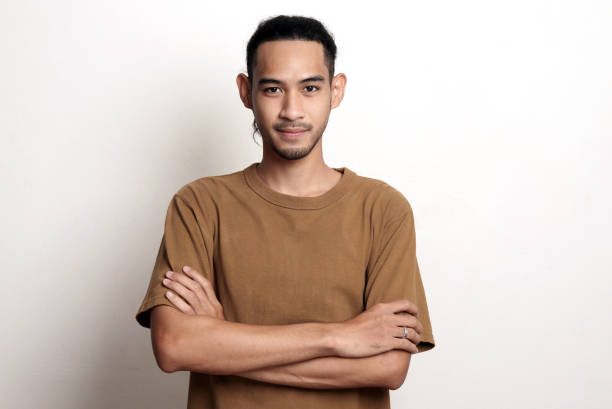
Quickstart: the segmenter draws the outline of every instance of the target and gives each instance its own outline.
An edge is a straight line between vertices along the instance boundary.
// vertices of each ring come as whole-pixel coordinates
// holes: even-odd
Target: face
[[[342,99],[345,81],[345,74],[338,74],[333,80],[330,87],[328,70],[324,60],[324,50],[322,44],[314,41],[290,40],[267,41],[259,45],[256,54],[257,61],[254,67],[252,85],[244,74],[240,74],[237,79],[243,102],[248,108],[252,109],[264,143],[282,158],[289,160],[301,159],[311,153],[315,148],[320,149],[320,141],[327,124],[331,109],[336,107]]]

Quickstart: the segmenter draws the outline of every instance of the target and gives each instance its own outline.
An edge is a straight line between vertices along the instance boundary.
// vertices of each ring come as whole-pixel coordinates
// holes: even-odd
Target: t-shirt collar
[[[254,162],[243,170],[245,181],[250,188],[257,194],[265,200],[278,206],[296,209],[319,209],[327,206],[337,201],[349,191],[356,174],[346,167],[332,168],[339,171],[343,174],[339,181],[330,189],[321,195],[312,197],[293,196],[278,192],[268,187],[258,175],[255,169],[259,162]]]

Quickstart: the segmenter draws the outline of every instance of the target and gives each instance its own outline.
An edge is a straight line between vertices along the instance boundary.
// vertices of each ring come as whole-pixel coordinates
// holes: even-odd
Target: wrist
[[[329,356],[338,356],[340,349],[340,336],[342,329],[343,323],[326,323],[323,327],[323,336],[324,344]]]

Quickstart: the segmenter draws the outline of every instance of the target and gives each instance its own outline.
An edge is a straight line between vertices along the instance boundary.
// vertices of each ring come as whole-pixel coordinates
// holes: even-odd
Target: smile
[[[305,129],[294,129],[296,130],[289,129],[285,129],[283,130],[279,130],[282,136],[283,136],[288,139],[296,139],[298,138],[307,132]]]

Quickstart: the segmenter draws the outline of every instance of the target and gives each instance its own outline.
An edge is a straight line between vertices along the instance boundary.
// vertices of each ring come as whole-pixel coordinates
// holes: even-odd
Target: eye
[[[264,91],[266,93],[276,93],[278,92],[273,92],[270,90],[279,90],[279,88],[277,87],[267,87],[269,88],[265,88]]]
[[[314,91],[319,89],[319,87],[317,86],[312,85],[308,85],[304,88],[306,89],[310,88],[313,90],[311,91],[307,91],[310,93],[314,92]]]

